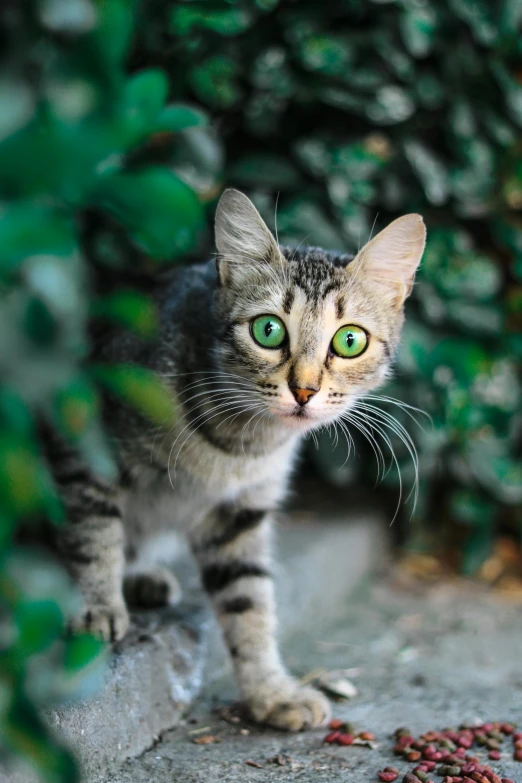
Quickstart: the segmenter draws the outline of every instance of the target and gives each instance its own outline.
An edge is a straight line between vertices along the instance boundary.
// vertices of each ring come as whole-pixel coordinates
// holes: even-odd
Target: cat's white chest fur
[[[185,534],[218,505],[233,503],[248,493],[257,506],[270,508],[281,498],[272,496],[276,487],[279,495],[283,479],[290,474],[299,439],[293,436],[267,454],[256,456],[242,453],[228,454],[196,439],[174,459],[167,454],[165,464],[169,469],[160,474],[156,467],[141,467],[135,477],[135,485],[125,498],[124,513],[128,542],[137,550],[142,550],[147,560],[170,559],[172,547],[168,542],[168,534]]]

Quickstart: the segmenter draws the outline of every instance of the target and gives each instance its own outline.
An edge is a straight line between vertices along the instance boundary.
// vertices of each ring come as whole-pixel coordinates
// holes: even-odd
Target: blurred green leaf
[[[290,242],[297,245],[301,242],[305,244],[320,246],[327,248],[338,248],[342,246],[343,239],[338,230],[315,202],[299,198],[280,206],[278,213],[278,226],[281,234],[286,234]]]
[[[446,313],[451,322],[455,324],[474,335],[480,332],[484,341],[489,337],[487,336],[496,335],[500,336],[504,328],[504,315],[500,306],[490,305],[482,305],[460,301],[450,301],[446,303]]]
[[[69,384],[62,386],[55,396],[53,409],[54,419],[61,431],[66,437],[76,439],[83,435],[99,412],[98,397],[96,390],[86,377],[76,376]]]
[[[471,30],[478,41],[483,44],[489,44],[493,43],[497,32],[491,16],[491,6],[484,0],[473,0],[473,3],[468,0],[449,0],[449,5],[456,15],[468,24]]]
[[[450,121],[453,132],[458,139],[473,139],[477,132],[477,125],[475,115],[469,102],[463,98],[459,98],[453,104],[451,108]]]
[[[127,230],[139,247],[154,258],[160,260],[186,253],[193,248],[198,234],[202,227],[203,219],[202,207],[193,191],[170,172],[157,168],[149,168],[136,173],[121,173],[109,175],[100,180],[92,197],[95,202],[112,213]]]
[[[84,668],[102,654],[107,646],[99,639],[89,634],[78,634],[67,639],[64,651],[64,667],[67,673],[74,674]]]
[[[31,655],[40,653],[59,637],[64,627],[63,619],[59,606],[52,600],[36,600],[22,603],[16,608],[15,621],[18,631],[18,647],[22,655]]]
[[[352,57],[349,44],[345,38],[324,35],[322,36],[312,36],[302,41],[299,47],[299,53],[303,64],[308,70],[321,72],[331,75],[341,75],[346,67],[350,64]]]
[[[158,328],[158,318],[155,304],[151,299],[136,291],[128,290],[121,290],[116,293],[99,298],[93,302],[92,312],[95,317],[103,317],[122,325],[128,328],[145,339],[149,339],[155,336]]]
[[[3,175],[0,184],[0,192],[8,196],[41,198],[50,192],[54,194],[53,202],[62,205],[81,202],[104,166],[115,165],[114,155],[123,150],[126,139],[123,133],[118,140],[118,124],[114,121],[101,122],[100,117],[93,114],[80,122],[63,121],[47,107],[42,106],[34,121],[20,131],[0,143],[0,169]]]
[[[503,284],[501,269],[490,258],[473,251],[454,253],[449,251],[448,255],[441,258],[437,255],[437,265],[426,271],[428,277],[446,297],[453,299],[463,297],[473,300],[486,301],[497,295]]]
[[[494,523],[496,515],[496,509],[494,504],[488,501],[480,494],[464,490],[452,492],[450,499],[450,513],[458,522],[475,527],[491,526]]]
[[[446,168],[440,159],[423,143],[413,139],[405,140],[404,147],[405,155],[422,185],[427,198],[432,204],[440,205],[446,202],[449,195],[449,180]]]
[[[233,59],[219,55],[208,59],[192,69],[190,75],[191,83],[195,93],[202,101],[207,102],[211,107],[222,108],[227,108],[236,104],[242,95],[238,83],[238,69]]]
[[[76,242],[73,226],[70,220],[53,207],[46,207],[36,203],[22,202],[6,209],[0,215],[0,274],[4,277],[17,270],[25,259],[32,256],[49,254],[61,256],[68,256],[73,252]]]
[[[34,434],[34,422],[30,410],[21,398],[9,388],[5,387],[0,389],[0,427],[5,431],[11,430],[15,435],[20,437],[24,440],[28,440],[32,438]]]
[[[484,525],[476,528],[472,528],[463,547],[461,570],[464,575],[470,575],[475,573],[492,552],[494,539],[494,528],[488,525]]]
[[[194,32],[200,28],[204,28],[224,36],[233,36],[245,30],[250,25],[251,14],[245,9],[231,7],[222,9],[210,7],[208,3],[192,2],[188,5],[183,5],[172,8],[170,26],[173,33],[184,36]]]
[[[436,16],[433,8],[426,4],[422,6],[409,5],[405,7],[400,20],[401,33],[406,47],[412,56],[417,57],[426,57],[430,52],[434,41],[436,29]]]
[[[32,297],[28,300],[24,316],[23,323],[26,334],[32,340],[34,344],[40,347],[45,348],[53,344],[58,334],[58,324],[49,309],[44,302],[37,298]]]
[[[144,368],[133,365],[113,365],[104,367],[98,366],[91,368],[94,376],[103,386],[113,394],[122,399],[156,424],[170,427],[176,414],[176,408],[173,397],[164,383],[152,372]]]
[[[155,127],[155,131],[160,132],[177,132],[182,131],[188,128],[204,126],[208,123],[208,118],[200,109],[183,104],[177,103],[165,107],[158,116]]]
[[[113,83],[119,74],[118,70],[121,65],[130,43],[133,27],[135,1],[131,0],[95,0],[96,18],[96,27],[80,42],[80,54],[89,57],[90,65],[97,65],[98,72]]]
[[[103,429],[100,417],[93,416],[90,421],[89,426],[80,437],[77,443],[77,447],[81,456],[93,473],[108,482],[113,482],[117,479],[119,472],[110,445]]]
[[[301,177],[295,167],[285,158],[265,153],[259,153],[246,156],[237,161],[230,169],[230,174],[234,181],[240,185],[295,189],[301,182]]]
[[[14,435],[0,434],[0,499],[4,508],[11,514],[22,517],[42,510],[45,505],[47,490],[46,483],[39,460],[35,452],[26,439],[19,438]]]
[[[125,123],[131,142],[136,142],[156,128],[158,118],[163,109],[168,92],[168,82],[164,72],[158,69],[147,69],[139,72],[129,79],[125,87],[123,102],[123,108]]]
[[[504,503],[515,504],[522,502],[522,462],[512,459],[506,452],[506,444],[500,439],[490,435],[470,440],[466,444],[466,456],[471,472],[482,487]]]
[[[486,345],[463,339],[446,338],[437,343],[430,358],[432,363],[437,366],[447,365],[455,373],[455,377],[467,385],[481,372],[486,372],[490,365],[490,356]]]
[[[23,693],[18,693],[16,700],[13,700],[0,724],[3,739],[8,747],[18,754],[26,758],[48,783],[79,783],[80,779],[78,766],[70,753],[53,742],[47,729],[33,706]]]
[[[214,199],[216,195],[215,186],[216,180],[219,176],[223,165],[223,152],[219,141],[211,136],[202,127],[192,127],[179,134],[176,140],[176,148],[172,155],[172,164],[174,172],[195,191],[203,202]]]
[[[393,85],[386,85],[377,90],[373,101],[367,102],[366,109],[366,113],[371,121],[379,125],[391,125],[405,121],[412,116],[415,110],[415,104],[412,94],[401,86]]]

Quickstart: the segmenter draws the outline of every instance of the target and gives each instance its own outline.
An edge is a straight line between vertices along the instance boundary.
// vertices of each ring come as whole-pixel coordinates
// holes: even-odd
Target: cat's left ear
[[[352,270],[359,269],[362,276],[387,290],[396,306],[400,307],[411,291],[413,285],[415,273],[422,257],[426,241],[426,228],[421,215],[409,214],[394,221],[365,246],[347,268]]]
[[[218,271],[221,282],[227,284],[244,276],[248,269],[264,263],[281,262],[282,257],[275,240],[259,213],[248,197],[236,189],[228,189],[222,195],[217,208],[215,222],[215,239],[218,252]]]

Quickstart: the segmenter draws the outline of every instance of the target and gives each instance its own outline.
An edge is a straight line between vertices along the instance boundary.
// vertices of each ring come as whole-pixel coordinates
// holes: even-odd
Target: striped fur
[[[93,476],[73,451],[52,433],[47,437],[49,456],[69,514],[70,524],[55,535],[57,548],[80,586],[85,605],[76,625],[112,640],[123,638],[129,624],[126,601],[149,606],[179,599],[179,585],[160,564],[171,557],[170,542],[173,530],[185,535],[201,568],[202,580],[221,624],[241,692],[255,720],[294,731],[324,723],[330,711],[323,695],[302,687],[285,670],[277,649],[275,602],[270,541],[273,513],[284,497],[299,442],[305,433],[334,420],[386,377],[402,325],[402,302],[409,290],[424,243],[424,229],[418,215],[400,219],[372,241],[355,259],[315,248],[280,249],[249,200],[235,191],[226,191],[216,217],[217,266],[209,265],[175,270],[157,286],[156,296],[161,317],[161,335],[154,345],[144,344],[128,334],[107,335],[98,350],[97,360],[144,363],[161,376],[177,402],[178,418],[155,429],[138,415],[108,398],[105,413],[121,469],[119,480],[110,485]],[[370,336],[368,349],[357,359],[348,361],[332,354],[331,341],[336,330],[345,323],[360,324]],[[261,314],[276,314],[286,326],[287,338],[278,350],[266,350],[253,341],[249,322]],[[297,403],[290,386],[316,391],[304,406]]]

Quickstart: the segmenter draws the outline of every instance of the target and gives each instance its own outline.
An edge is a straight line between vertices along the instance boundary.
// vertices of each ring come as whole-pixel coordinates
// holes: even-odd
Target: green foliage
[[[133,282],[134,276],[197,250],[207,203],[217,197],[224,156],[228,182],[249,191],[272,226],[276,209],[280,240],[356,250],[377,227],[410,210],[424,214],[430,241],[412,298],[396,376],[386,393],[429,412],[433,423],[414,433],[420,456],[421,491],[415,517],[441,536],[461,530],[463,571],[472,572],[486,556],[499,526],[511,526],[519,535],[522,480],[520,433],[522,299],[521,6],[516,0],[488,3],[465,0],[371,2],[343,0],[320,4],[312,0],[151,0],[136,7],[128,0],[42,0],[11,4],[0,11],[2,77],[0,97],[0,747],[29,761],[47,781],[76,781],[75,762],[48,729],[40,714],[51,702],[86,694],[100,681],[105,651],[94,638],[63,633],[77,604],[69,580],[54,562],[14,544],[17,529],[66,522],[38,436],[40,421],[49,422],[76,447],[95,472],[110,478],[116,470],[101,420],[101,393],[117,395],[160,425],[176,414],[160,383],[139,367],[94,365],[90,359],[90,327],[106,321],[127,328],[145,340],[154,336],[157,324],[153,305]],[[345,462],[346,448],[321,435],[319,451],[310,453],[319,471],[337,484],[373,483],[375,472],[361,442],[362,459]],[[414,479],[408,449],[390,433],[406,486]],[[398,475],[393,465],[381,485],[396,498]],[[398,408],[395,415],[411,429],[407,411]],[[207,125],[207,114],[222,138],[223,148]]]
[[[408,322],[395,379],[384,393],[426,410],[434,422],[418,430],[403,410],[390,406],[400,421],[411,430],[419,450],[421,486],[415,518],[433,530],[439,541],[465,538],[461,567],[469,573],[486,557],[497,528],[508,525],[519,535],[522,477],[520,445],[522,269],[522,163],[521,10],[516,0],[485,4],[467,0],[371,2],[344,0],[320,4],[313,0],[260,2],[181,2],[174,5],[157,0],[144,6],[137,51],[181,76],[175,87],[182,101],[196,99],[211,112],[225,142],[228,182],[248,191],[272,226],[277,203],[277,223],[281,241],[355,249],[369,237],[375,221],[378,229],[398,215],[413,211],[424,214],[430,235],[423,265],[408,308]],[[361,442],[357,447],[363,458],[345,463],[346,448],[343,442],[332,452],[331,438],[320,437],[321,449],[310,453],[320,471],[335,483],[374,483],[376,461]],[[413,480],[412,464],[406,447],[390,433],[406,486]],[[382,485],[397,497],[398,474],[393,464]]]
[[[133,3],[124,0],[43,0],[37,3],[10,4],[0,12],[2,75],[0,90],[0,751],[25,758],[46,781],[72,783],[79,778],[74,759],[48,728],[41,711],[51,703],[87,695],[102,682],[105,647],[88,635],[73,637],[65,632],[79,601],[67,576],[51,558],[20,547],[16,531],[65,523],[63,510],[38,435],[42,421],[49,423],[77,447],[94,472],[110,477],[116,469],[103,429],[100,400],[102,392],[115,394],[159,424],[175,415],[170,399],[158,380],[140,367],[95,365],[90,362],[90,319],[118,324],[149,340],[156,332],[157,318],[153,303],[133,286],[129,275],[122,290],[114,290],[111,275],[118,269],[116,284],[127,272],[150,270],[160,261],[177,259],[195,248],[204,219],[203,202],[214,194],[215,159],[197,182],[199,156],[209,160],[205,113],[187,103],[169,102],[172,92],[166,72],[158,68],[139,69],[129,77],[127,65],[136,18]],[[191,178],[181,168],[190,164]],[[181,149],[191,148],[191,160]]]

